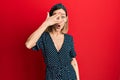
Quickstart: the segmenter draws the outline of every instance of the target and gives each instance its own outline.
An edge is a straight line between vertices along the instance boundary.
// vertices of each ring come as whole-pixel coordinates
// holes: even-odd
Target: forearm
[[[79,73],[78,65],[76,60],[75,57],[71,63],[76,73],[77,79],[78,80],[80,80]]]
[[[36,43],[39,38],[48,26],[46,22],[44,22],[40,27],[29,36],[25,44],[28,49],[29,47],[29,49],[33,47]]]
[[[47,14],[47,18],[46,19],[40,27],[29,36],[25,44],[27,48],[31,49],[32,47],[36,45],[36,43],[42,34],[46,29],[47,27],[53,25],[57,23],[60,23],[60,20],[57,20],[58,16],[62,15],[60,14],[56,14],[50,17],[48,12]]]

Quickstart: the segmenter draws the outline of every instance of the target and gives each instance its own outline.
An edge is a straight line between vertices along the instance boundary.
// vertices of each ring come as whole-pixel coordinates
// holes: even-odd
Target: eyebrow
[[[62,13],[62,15],[67,15],[63,13]],[[53,15],[55,14],[57,13],[53,13]]]
[[[63,13],[62,13],[62,15],[67,15]]]

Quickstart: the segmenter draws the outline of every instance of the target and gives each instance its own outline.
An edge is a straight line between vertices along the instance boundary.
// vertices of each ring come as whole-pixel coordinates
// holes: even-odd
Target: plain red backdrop
[[[120,1],[118,0],[1,0],[0,3],[0,37],[1,35],[0,42],[0,80],[44,80],[45,76],[45,66],[41,51],[37,52],[32,51],[27,49],[24,44],[29,35],[38,28],[45,19],[47,14],[47,13],[53,5],[60,2],[64,4],[67,8],[68,9],[69,21],[69,30],[68,34],[71,34],[74,38],[75,45],[75,49],[77,53],[77,57],[76,57],[79,65],[80,75],[81,80],[120,80]]]

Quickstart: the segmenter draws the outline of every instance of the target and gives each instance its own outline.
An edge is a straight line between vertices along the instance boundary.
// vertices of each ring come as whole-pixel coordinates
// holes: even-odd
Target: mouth
[[[57,24],[56,23],[56,28],[59,29],[60,29],[61,25]]]

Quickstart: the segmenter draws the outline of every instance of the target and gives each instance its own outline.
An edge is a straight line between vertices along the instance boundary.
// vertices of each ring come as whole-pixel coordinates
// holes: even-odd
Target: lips
[[[55,26],[58,30],[61,26],[59,24],[56,24]]]
[[[58,25],[57,24],[57,28],[60,28],[62,26]]]

